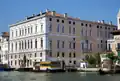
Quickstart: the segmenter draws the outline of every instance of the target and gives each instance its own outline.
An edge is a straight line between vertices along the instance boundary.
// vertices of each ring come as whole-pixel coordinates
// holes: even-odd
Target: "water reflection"
[[[16,72],[0,72],[0,81],[119,81],[120,77],[119,77],[120,75],[114,75],[110,76],[112,75],[107,75],[101,76],[96,73],[88,73],[84,72],[72,73],[67,72],[69,73],[38,73],[24,72],[20,72],[14,71]]]

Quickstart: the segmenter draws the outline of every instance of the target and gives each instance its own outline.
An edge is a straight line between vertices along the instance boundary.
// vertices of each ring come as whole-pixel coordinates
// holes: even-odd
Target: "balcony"
[[[91,53],[92,51],[92,49],[84,48],[82,52],[85,53]]]

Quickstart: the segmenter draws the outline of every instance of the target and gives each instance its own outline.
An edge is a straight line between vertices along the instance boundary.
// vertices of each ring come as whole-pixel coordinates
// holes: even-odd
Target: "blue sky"
[[[106,22],[111,21],[114,23],[112,24],[117,24],[116,21],[117,14],[120,7],[120,0],[0,0],[0,32],[7,31],[9,31],[9,29],[8,25],[15,23],[17,21],[21,20],[25,18],[25,16],[31,16],[33,14],[38,14],[41,10],[44,11],[48,8],[48,9],[58,11],[56,12],[63,13],[68,13],[68,15],[75,17],[80,17],[80,19],[85,20],[90,20],[94,21],[101,20],[105,20]]]

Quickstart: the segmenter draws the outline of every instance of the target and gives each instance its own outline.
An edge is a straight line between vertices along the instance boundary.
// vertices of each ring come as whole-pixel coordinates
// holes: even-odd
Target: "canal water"
[[[95,73],[90,73],[92,72],[87,73],[81,72],[73,73],[75,72],[69,73],[70,72],[66,73],[39,73],[23,72],[19,72],[15,71],[17,72],[0,72],[0,81],[120,81],[120,75],[108,75],[100,76],[99,74]]]

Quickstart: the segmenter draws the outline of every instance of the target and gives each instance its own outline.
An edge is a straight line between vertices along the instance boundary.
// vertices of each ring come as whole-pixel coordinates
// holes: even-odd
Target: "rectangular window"
[[[28,41],[28,50],[29,48],[29,39]]]
[[[97,35],[99,38],[99,29],[97,27]]]
[[[64,52],[62,52],[62,57],[64,57]]]
[[[64,41],[62,41],[62,48],[64,48]]]
[[[84,49],[84,43],[81,43],[81,47],[83,51]]]
[[[37,25],[35,25],[35,33],[37,33]]]
[[[99,49],[99,44],[97,46]]]
[[[13,30],[12,32],[12,38],[13,36]]]
[[[74,59],[76,56],[75,51],[73,54]]]
[[[69,26],[69,34],[71,34],[71,26]]]
[[[57,48],[59,48],[59,46],[60,40],[57,40]]]
[[[73,28],[73,34],[75,34],[75,28]]]
[[[101,48],[103,48],[103,44],[101,44]]]
[[[17,29],[16,31],[16,37],[17,35]]]
[[[32,65],[32,60],[30,60],[30,65]]]
[[[41,47],[43,47],[43,39],[41,37]]]
[[[42,53],[40,53],[40,57],[42,57]]]
[[[19,61],[19,66],[20,64],[20,59]]]
[[[52,40],[49,40],[49,45],[51,51],[52,48]]]
[[[117,43],[117,49],[120,49],[120,43]]]
[[[12,66],[12,62],[11,60],[11,64]]]
[[[21,28],[20,30],[20,33],[19,33],[21,37]]]
[[[27,33],[27,29],[25,29],[25,36]]]
[[[35,52],[35,57],[37,57],[37,54]]]
[[[105,31],[105,36],[107,39],[107,31]]]
[[[87,29],[86,31],[86,35],[84,36],[87,36]]]
[[[43,32],[43,24],[41,24],[41,32]]]
[[[83,28],[81,31],[81,35],[83,36]]]
[[[76,46],[74,41],[73,45],[73,49],[75,49]]]
[[[100,37],[102,37],[102,33],[103,34],[101,29],[100,33]]]
[[[112,45],[108,44],[108,50],[111,50],[111,46]]]
[[[15,64],[16,66],[17,62],[15,59]]]
[[[37,39],[35,39],[35,48],[37,48]]]
[[[11,45],[11,49],[13,52],[13,42]]]
[[[52,29],[52,24],[50,22],[49,30],[51,33]]]
[[[108,38],[110,38],[110,32],[108,32]]]
[[[57,57],[59,57],[59,52],[57,52]]]
[[[28,28],[28,35],[30,32],[30,28]]]
[[[90,35],[91,37],[91,33],[92,33],[90,29]]]
[[[32,26],[31,29],[31,34],[33,30],[32,31]]]
[[[92,52],[92,43],[90,43],[90,49]]]
[[[32,47],[32,39],[31,41],[31,49]]]
[[[16,47],[15,45],[17,51],[17,41],[16,43]]]
[[[71,53],[69,53],[69,57],[71,57]]]
[[[58,29],[60,29],[60,25],[58,23],[57,28],[57,32],[61,31]]]
[[[69,48],[71,48],[71,42],[69,42]]]
[[[62,28],[62,33],[64,33],[64,25]]]
[[[22,28],[22,35],[24,35],[24,30]]]
[[[49,56],[52,57],[52,52],[50,50]]]
[[[26,41],[25,39],[25,50],[27,46]]]

